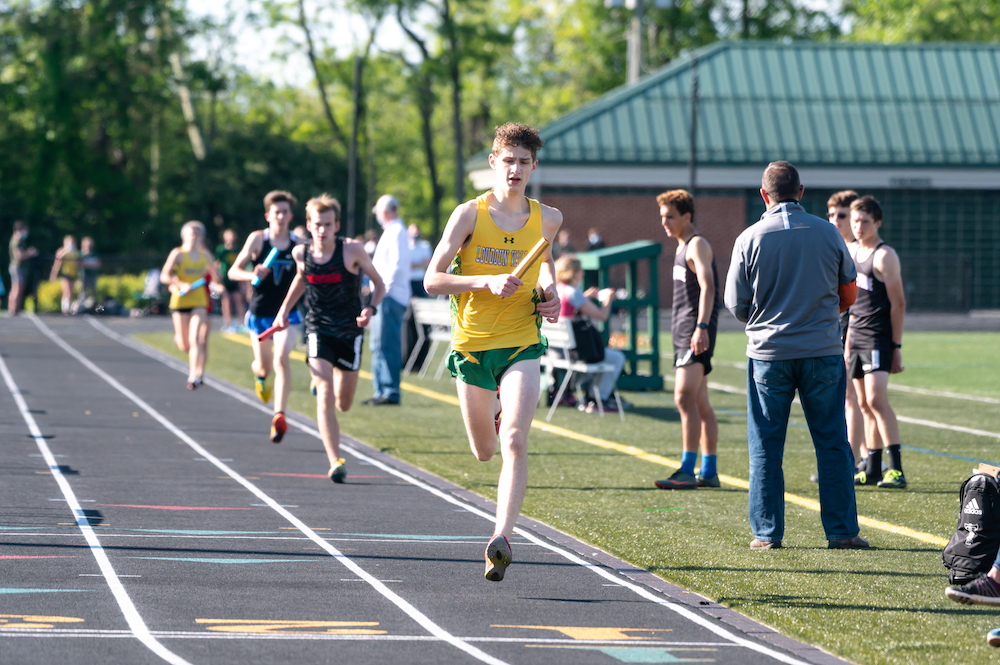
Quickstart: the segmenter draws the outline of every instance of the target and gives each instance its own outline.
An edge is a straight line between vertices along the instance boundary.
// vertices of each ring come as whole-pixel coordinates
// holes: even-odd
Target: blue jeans
[[[370,331],[371,363],[374,390],[373,397],[400,401],[400,377],[402,362],[402,329],[406,306],[386,296],[381,303],[376,314],[372,319]]]
[[[780,541],[784,535],[784,485],[782,461],[790,409],[797,388],[815,450],[818,473],[821,521],[828,540],[851,538],[859,534],[856,502],[853,483],[854,461],[847,434],[844,405],[846,386],[846,370],[841,355],[782,361],[747,360],[748,443],[750,464],[749,519],[754,538],[761,541]]]

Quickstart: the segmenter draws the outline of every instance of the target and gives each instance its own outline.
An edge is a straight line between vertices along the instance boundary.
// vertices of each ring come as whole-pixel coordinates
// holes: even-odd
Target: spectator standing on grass
[[[565,255],[574,254],[576,251],[572,243],[570,232],[568,229],[561,229],[557,235],[556,240],[551,247],[553,260],[557,260]]]
[[[420,228],[415,224],[410,224],[407,229],[410,254],[410,276],[411,292],[414,297],[428,297],[423,285],[423,280],[433,252],[431,244],[425,239],[421,237]]]
[[[591,227],[588,231],[588,238],[587,251],[592,251],[605,248],[605,243],[597,229],[595,227]]]
[[[906,483],[901,462],[899,422],[888,400],[888,374],[903,372],[901,353],[905,308],[905,298],[899,259],[895,251],[881,240],[879,233],[882,223],[882,210],[875,197],[865,196],[851,203],[851,227],[856,240],[850,248],[857,273],[858,295],[851,312],[847,344],[849,374],[854,384],[868,434],[868,456],[865,468],[855,475],[855,485],[876,485],[881,488],[905,489]],[[888,469],[883,477],[881,466],[883,445],[886,445]]]
[[[573,254],[561,256],[555,263],[557,293],[561,302],[560,318],[568,321],[578,316],[584,316],[597,321],[604,322],[610,317],[614,295],[614,289],[607,289],[601,295],[596,287],[592,287],[585,292],[578,287],[584,275],[580,260]],[[617,412],[618,408],[616,401],[612,399],[612,393],[624,366],[625,356],[621,351],[608,347],[604,351],[604,361],[613,364],[613,371],[602,373],[598,379],[598,391],[604,411]],[[597,404],[591,395],[584,409],[589,413],[597,412]],[[596,305],[591,299],[599,296],[603,295],[601,306]],[[623,409],[626,404],[623,400]]]
[[[14,228],[9,245],[9,272],[11,279],[11,287],[8,302],[8,312],[11,316],[18,314],[27,293],[31,277],[30,272],[32,268],[31,261],[39,255],[36,248],[27,244],[29,228],[23,221],[17,220],[14,224]]]
[[[720,304],[717,269],[712,249],[708,241],[699,235],[694,226],[694,198],[685,190],[671,190],[657,196],[662,226],[668,236],[678,240],[673,266],[672,336],[675,374],[674,400],[681,418],[682,438],[682,466],[667,479],[654,481],[660,489],[691,489],[720,486],[717,470],[718,424],[709,400],[707,375],[712,371],[711,359],[714,353]],[[696,476],[695,468],[699,447],[702,453],[702,465]]]
[[[382,228],[382,234],[378,241],[372,261],[385,286],[385,297],[378,312],[373,316],[371,324],[372,374],[373,396],[362,404],[370,406],[395,405],[400,404],[400,376],[402,365],[402,334],[404,317],[411,296],[410,277],[411,264],[409,242],[406,226],[398,213],[399,203],[393,196],[386,194],[378,199],[373,211]]]
[[[860,463],[867,457],[866,434],[864,421],[853,381],[847,380],[847,398],[845,404],[846,415],[849,437],[854,455],[856,464]],[[860,197],[854,190],[845,190],[833,194],[828,201],[828,220],[837,227],[846,243],[850,244],[855,240],[851,227],[851,204]],[[840,315],[842,344],[845,348],[845,364],[847,360],[846,349],[846,343],[850,318],[850,307]]]
[[[237,233],[234,229],[228,228],[223,231],[222,237],[223,241],[215,250],[215,256],[219,264],[219,269],[222,276],[222,290],[220,298],[223,318],[223,331],[231,333],[236,333],[244,317],[245,307],[245,296],[243,292],[243,283],[231,279],[228,274],[229,268],[235,264],[240,252]]]
[[[870,546],[860,537],[853,483],[853,458],[848,440],[844,408],[847,381],[840,338],[839,312],[852,304],[856,295],[854,263],[841,236],[829,222],[806,213],[799,202],[804,191],[795,168],[785,160],[769,164],[763,175],[761,193],[767,209],[759,221],[739,235],[735,243],[725,290],[725,306],[747,327],[747,357],[748,446],[750,461],[749,519],[754,538],[749,548],[759,550],[781,547],[784,534],[784,485],[782,462],[790,408],[797,389],[816,452],[822,522],[829,549],[861,549]]]

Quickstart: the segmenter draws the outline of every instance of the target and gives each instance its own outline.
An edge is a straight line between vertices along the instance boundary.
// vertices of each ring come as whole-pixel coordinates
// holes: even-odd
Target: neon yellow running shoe
[[[271,399],[271,390],[267,383],[267,377],[255,377],[255,390],[256,394],[261,401],[265,403],[269,402]]]
[[[347,476],[346,465],[346,460],[343,458],[339,458],[334,465],[328,472],[328,477],[335,483],[339,484],[344,482]]]
[[[882,480],[877,483],[878,487],[882,488],[905,489],[907,485],[905,477],[901,471],[896,469],[890,469],[885,472]]]

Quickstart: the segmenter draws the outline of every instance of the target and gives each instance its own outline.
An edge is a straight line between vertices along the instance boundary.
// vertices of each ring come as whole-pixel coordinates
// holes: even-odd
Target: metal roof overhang
[[[799,170],[802,183],[807,187],[818,188],[913,189],[1000,189],[1000,168],[905,168],[881,167],[801,166]],[[610,165],[539,165],[529,181],[530,191],[535,192],[541,187],[618,188],[650,188],[688,185],[689,171],[687,166]],[[764,165],[756,166],[705,166],[697,169],[697,186],[701,189],[759,189]],[[488,190],[494,185],[495,171],[487,168],[470,171],[469,176],[476,190]]]

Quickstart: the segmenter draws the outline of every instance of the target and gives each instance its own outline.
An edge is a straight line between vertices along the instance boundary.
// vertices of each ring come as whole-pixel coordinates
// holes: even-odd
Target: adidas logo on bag
[[[973,498],[963,507],[963,513],[973,515],[982,515],[983,512],[975,498]]]

